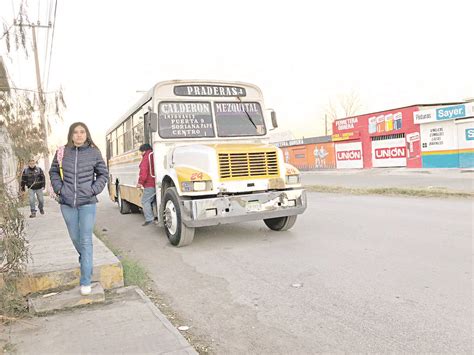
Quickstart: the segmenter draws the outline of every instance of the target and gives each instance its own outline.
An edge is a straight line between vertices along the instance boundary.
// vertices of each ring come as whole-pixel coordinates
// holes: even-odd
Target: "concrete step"
[[[29,298],[28,303],[30,313],[37,314],[66,309],[95,303],[103,303],[105,300],[104,288],[98,283],[92,283],[92,291],[90,295],[84,296],[80,295],[80,287],[76,287],[70,290],[57,293],[52,293]]]
[[[31,249],[32,258],[27,265],[26,275],[19,281],[17,285],[19,292],[23,295],[40,292],[42,293],[59,288],[75,286],[79,284],[80,274],[80,265],[78,261],[78,255],[71,243],[63,248],[53,247],[57,238],[69,238],[66,231],[60,234],[50,233],[49,248],[49,252],[45,255],[39,255],[34,252],[38,249],[38,241],[33,238],[29,238]],[[119,287],[123,287],[124,283],[122,265],[118,259],[99,239],[94,236],[93,239],[94,248],[93,259],[93,270],[92,281],[100,283],[104,289],[110,289]]]

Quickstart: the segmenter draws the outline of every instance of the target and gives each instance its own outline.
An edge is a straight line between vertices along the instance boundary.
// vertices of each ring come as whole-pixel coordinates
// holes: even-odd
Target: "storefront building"
[[[420,125],[422,163],[423,168],[474,168],[474,102],[445,106],[439,106],[415,112],[413,118],[414,122]]]
[[[275,145],[281,148],[284,154],[285,162],[289,163],[301,170],[332,169],[336,168],[335,157],[334,144],[331,140],[331,136],[324,136],[320,137],[315,137],[279,142],[275,143]]]
[[[333,124],[333,134],[332,138],[335,143],[336,159],[336,165],[338,169],[351,168],[394,167],[421,167],[421,151],[419,126],[413,123],[413,112],[418,111],[418,106],[410,106],[401,108],[336,120]]]

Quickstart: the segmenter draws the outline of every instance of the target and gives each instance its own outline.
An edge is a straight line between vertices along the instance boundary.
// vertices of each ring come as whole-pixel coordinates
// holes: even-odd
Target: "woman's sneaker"
[[[92,289],[91,286],[92,285],[84,286],[86,285],[81,285],[80,288],[80,292],[82,296],[83,294],[83,296],[91,294]]]

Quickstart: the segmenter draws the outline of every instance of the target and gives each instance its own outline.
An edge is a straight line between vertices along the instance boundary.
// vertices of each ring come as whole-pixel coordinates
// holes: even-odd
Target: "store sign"
[[[174,87],[174,94],[178,96],[200,96],[223,97],[231,97],[236,96],[241,97],[246,96],[246,92],[245,88],[241,87],[232,86],[210,85],[180,85]]]
[[[354,129],[354,128],[358,123],[358,118],[356,117],[351,117],[353,118],[349,118],[338,120],[335,121],[336,126],[337,130],[343,130]]]
[[[474,102],[470,102],[466,104],[465,103],[466,109],[466,116],[469,117],[474,117]]]
[[[414,133],[407,134],[406,137],[407,142],[412,143],[420,140],[420,134],[417,132],[412,132]]]
[[[406,148],[404,147],[389,147],[387,148],[383,148],[375,149],[375,158],[378,159],[388,159],[401,158],[405,158],[406,156]]]
[[[336,164],[337,168],[363,168],[363,163],[362,146],[361,142],[355,142],[351,143],[339,143],[335,145],[336,159]]]
[[[402,112],[397,112],[395,113],[388,113],[384,115],[375,116],[368,118],[368,128],[369,134],[384,133],[399,130],[402,128],[402,122],[403,116]]]
[[[468,117],[474,115],[474,104],[469,103],[467,104],[463,104],[432,109],[417,111],[413,113],[414,121],[415,124],[420,124],[433,122],[437,121],[452,120],[460,118]]]
[[[436,121],[436,110],[432,109],[428,110],[417,111],[413,113],[414,117],[414,122],[415,124],[419,124],[431,122]]]
[[[437,122],[426,124],[420,126],[421,140],[421,148],[423,152],[432,151],[450,150],[457,149],[457,145],[456,138],[457,135],[456,128],[454,121],[447,121],[445,122]]]
[[[337,152],[337,159],[341,161],[352,160],[359,160],[362,158],[362,154],[360,150],[347,150],[349,151],[345,151]]]
[[[465,134],[466,140],[474,140],[474,128],[468,128],[465,130]]]
[[[449,120],[453,119],[466,117],[466,106],[464,105],[455,105],[457,106],[453,106],[442,108],[436,109],[436,119],[439,120]]]
[[[405,143],[405,138],[395,138],[393,139],[388,139],[382,140],[372,141],[372,161],[373,167],[387,167],[406,166],[407,151]]]
[[[356,139],[360,137],[360,132],[358,131],[351,131],[353,132],[348,132],[333,134],[332,137],[332,141],[341,141],[345,140]]]
[[[297,139],[293,140],[278,142],[272,144],[278,147],[286,147],[290,146],[301,145],[305,144],[304,140],[302,139]]]

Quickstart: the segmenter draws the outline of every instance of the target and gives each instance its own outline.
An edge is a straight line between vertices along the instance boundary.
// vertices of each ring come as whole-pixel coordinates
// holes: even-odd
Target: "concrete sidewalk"
[[[37,214],[36,218],[28,218],[30,208],[25,208],[24,212],[27,223],[27,237],[30,247],[31,259],[27,265],[27,271],[28,277],[21,282],[20,289],[24,295],[56,288],[73,286],[79,284],[80,272],[77,253],[69,237],[66,226],[57,203],[49,198],[45,198],[45,215]],[[99,240],[94,235],[93,239],[94,251],[94,266],[93,281],[100,282],[104,289],[108,289],[123,286],[123,275],[121,263],[113,253]]]
[[[99,303],[55,311],[46,316],[29,318],[24,321],[20,320],[9,326],[0,326],[0,342],[9,343],[14,353],[29,354],[133,354],[137,353],[144,354],[196,354],[195,350],[141,290],[135,286],[123,287],[123,275],[121,263],[117,258],[101,241],[94,237],[94,273],[93,280],[99,282],[102,287],[109,290]],[[78,256],[68,235],[58,204],[46,197],[45,215],[37,214],[36,218],[27,218],[27,233],[32,259],[27,267],[28,277],[21,282],[21,290],[24,295],[37,292],[45,293],[58,288],[69,288],[79,285],[79,269]],[[77,291],[77,305],[84,303],[76,286],[76,291],[72,290],[63,292],[69,298],[74,298]],[[29,211],[25,208],[24,214],[29,216]]]
[[[30,319],[26,322],[17,322],[8,330],[12,344],[17,353],[22,354],[168,354],[197,354],[191,346],[154,305],[139,288],[133,286],[118,289],[109,294],[106,303],[54,314],[49,316]]]

